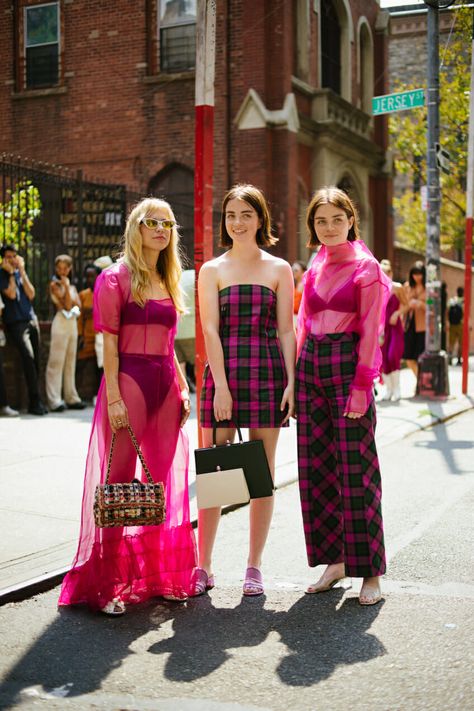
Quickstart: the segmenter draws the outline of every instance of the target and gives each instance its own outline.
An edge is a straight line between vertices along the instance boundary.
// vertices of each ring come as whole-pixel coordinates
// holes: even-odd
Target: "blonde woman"
[[[178,316],[182,311],[182,298],[179,287],[181,270],[178,248],[179,240],[175,218],[169,204],[162,200],[148,198],[141,201],[131,212],[126,225],[123,254],[119,261],[99,276],[94,291],[94,317],[96,329],[104,334],[104,375],[97,399],[86,466],[81,530],[78,549],[72,568],[63,582],[59,605],[84,603],[109,615],[123,614],[126,603],[136,603],[160,595],[168,599],[183,600],[194,589],[195,543],[190,521],[187,483],[188,463],[188,442],[182,427],[190,414],[189,390],[174,353],[174,340]],[[167,512],[166,521],[160,526],[105,528],[96,528],[93,519],[93,496],[97,483],[104,483],[112,434],[117,433],[110,482],[130,482],[134,477],[138,459],[126,428],[130,423],[154,480],[164,482]]]

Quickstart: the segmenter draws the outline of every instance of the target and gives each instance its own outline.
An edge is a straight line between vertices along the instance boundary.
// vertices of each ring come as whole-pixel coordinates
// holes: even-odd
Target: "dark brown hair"
[[[235,199],[239,199],[244,201],[250,205],[256,212],[262,224],[257,230],[256,241],[259,246],[267,247],[275,244],[279,240],[271,234],[271,218],[266,200],[262,192],[255,186],[248,184],[236,184],[226,194],[223,198],[220,226],[220,246],[224,247],[228,247],[232,246],[233,242],[226,229],[226,207],[229,201]]]
[[[413,277],[414,274],[422,274],[422,283],[424,287],[426,284],[426,270],[424,265],[421,260],[416,260],[412,266],[409,271],[409,276],[408,280],[409,282],[409,286],[413,288],[415,287],[416,283]]]
[[[314,227],[314,218],[316,211],[321,205],[330,204],[343,210],[349,219],[354,218],[353,223],[348,234],[348,241],[354,241],[360,238],[358,225],[359,219],[358,213],[350,198],[344,191],[334,186],[325,187],[317,191],[313,196],[307,209],[306,222],[309,235],[308,247],[312,247],[320,243]]]

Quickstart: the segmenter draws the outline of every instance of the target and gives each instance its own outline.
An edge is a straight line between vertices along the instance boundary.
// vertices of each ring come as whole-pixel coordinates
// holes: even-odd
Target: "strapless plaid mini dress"
[[[233,402],[233,420],[242,428],[279,428],[286,412],[280,412],[280,404],[287,382],[286,371],[277,332],[276,310],[277,294],[267,286],[253,284],[241,284],[227,287],[219,291],[220,322],[219,327],[220,337],[223,348],[226,375]],[[213,427],[213,418],[214,381],[208,363],[204,371],[200,405],[201,427]],[[219,427],[228,423],[218,423]]]

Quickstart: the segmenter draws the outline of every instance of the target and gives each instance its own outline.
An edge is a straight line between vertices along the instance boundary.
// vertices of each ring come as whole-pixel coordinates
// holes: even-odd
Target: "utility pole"
[[[194,244],[196,285],[201,265],[213,257],[213,174],[214,110],[215,50],[216,15],[216,0],[199,0],[197,5],[196,48],[195,109],[195,171],[194,194]],[[196,290],[196,379],[197,403],[199,403],[202,379],[205,362],[205,347],[201,324],[198,295]],[[201,447],[201,429],[199,425],[199,404],[198,407],[198,422],[199,442]]]
[[[462,364],[462,393],[467,394],[468,388],[469,353],[470,337],[471,286],[472,278],[472,246],[473,230],[474,184],[474,10],[473,19],[471,49],[471,66],[469,112],[468,137],[467,186],[466,195],[466,220],[465,243],[465,267],[464,302]]]
[[[426,261],[426,331],[425,352],[420,356],[417,386],[417,394],[431,396],[445,396],[449,394],[448,363],[446,352],[441,352],[441,287],[440,264],[440,204],[441,200],[439,170],[437,152],[439,142],[439,9],[448,7],[453,2],[442,2],[442,0],[424,0],[427,10],[427,49],[428,53],[427,82],[427,181],[428,195]]]

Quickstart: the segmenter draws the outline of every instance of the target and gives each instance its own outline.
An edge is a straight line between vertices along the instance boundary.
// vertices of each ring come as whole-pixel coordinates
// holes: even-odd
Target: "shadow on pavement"
[[[151,646],[149,651],[155,654],[169,654],[165,667],[165,678],[178,682],[189,682],[210,674],[223,664],[231,655],[227,650],[261,645],[272,631],[277,631],[289,654],[281,660],[276,670],[283,683],[292,686],[310,686],[330,676],[338,667],[366,661],[385,654],[385,648],[368,630],[379,613],[383,603],[373,607],[361,608],[356,598],[346,600],[340,608],[335,609],[344,594],[344,590],[335,590],[324,596],[305,596],[296,602],[287,612],[264,609],[265,596],[253,599],[242,598],[238,606],[232,609],[215,607],[210,597],[206,595],[191,602],[193,613],[192,626],[186,616],[176,616],[173,623],[174,636]]]
[[[295,603],[283,617],[277,629],[289,653],[278,665],[277,672],[282,681],[289,686],[310,686],[331,676],[338,667],[367,661],[386,654],[385,648],[375,636],[368,631],[382,609],[383,601],[377,605],[363,608],[359,605],[357,598],[346,598],[342,605],[336,609],[344,593],[341,588],[322,595],[306,595]]]
[[[422,441],[417,441],[413,444],[416,448],[425,449],[439,450],[444,458],[448,473],[462,475],[470,472],[460,469],[456,459],[455,452],[457,450],[474,449],[474,442],[466,440],[452,440],[449,435],[448,425],[444,423],[438,423],[428,431],[426,438]],[[429,439],[429,433],[434,433],[435,439]]]
[[[184,611],[174,605],[162,604],[157,608],[157,601],[153,600],[148,603],[136,606],[131,614],[115,618],[109,618],[99,613],[91,613],[85,607],[59,608],[57,617],[41,637],[9,672],[0,686],[0,708],[13,708],[20,693],[29,687],[38,686],[53,696],[77,697],[100,689],[103,682],[115,668],[119,668],[126,657],[133,653],[130,648],[134,641]]]
[[[338,608],[344,591],[336,589],[323,596],[303,596],[287,611],[265,609],[266,597],[245,598],[234,608],[216,608],[210,596],[192,599],[182,606],[154,601],[136,607],[123,617],[109,618],[88,612],[85,608],[61,608],[54,622],[11,670],[0,687],[0,708],[12,708],[36,687],[51,698],[74,698],[99,690],[110,674],[123,665],[128,656],[135,653],[131,647],[135,641],[172,620],[173,635],[150,646],[145,652],[156,655],[167,655],[166,661],[154,666],[158,685],[161,667],[166,680],[184,683],[207,677],[221,667],[240,648],[258,647],[263,644],[271,632],[276,631],[286,648],[274,656],[276,660],[268,659],[268,649],[262,648],[262,664],[275,670],[282,682],[290,686],[311,686],[331,676],[338,667],[363,662],[385,654],[385,647],[368,631],[382,606],[360,608],[356,598],[347,600]],[[259,674],[260,664],[256,663],[255,674]],[[150,663],[144,663],[143,669],[150,668]]]

